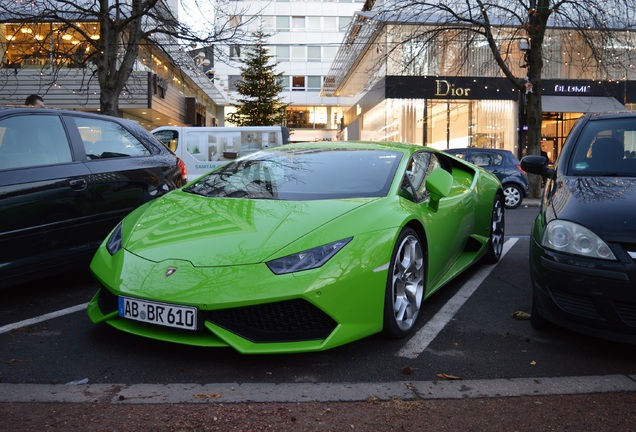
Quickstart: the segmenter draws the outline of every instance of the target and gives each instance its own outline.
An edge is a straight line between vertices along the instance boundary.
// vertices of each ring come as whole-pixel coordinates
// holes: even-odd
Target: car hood
[[[137,255],[155,262],[171,259],[188,260],[195,266],[220,266],[252,264],[262,262],[282,248],[340,216],[373,200],[369,199],[300,201],[257,200],[224,198],[207,198],[176,190],[160,199],[152,201],[148,207],[134,222],[134,228],[124,239],[125,249]],[[339,240],[333,239],[324,242]]]
[[[558,182],[556,192],[552,200],[552,208],[546,208],[548,219],[557,218],[573,221],[585,226],[608,241],[619,242],[633,242],[636,238],[636,179],[632,178],[600,177],[567,177]]]

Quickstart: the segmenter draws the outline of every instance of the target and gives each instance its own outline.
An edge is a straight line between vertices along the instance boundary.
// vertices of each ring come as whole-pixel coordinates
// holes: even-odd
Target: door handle
[[[87,181],[83,178],[79,178],[77,179],[70,179],[68,183],[71,189],[79,191],[85,189],[87,185]]]

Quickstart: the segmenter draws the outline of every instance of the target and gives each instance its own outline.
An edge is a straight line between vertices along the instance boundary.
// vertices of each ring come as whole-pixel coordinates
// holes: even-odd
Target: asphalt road
[[[296,385],[309,383],[331,386],[352,383],[362,383],[374,387],[407,381],[432,382],[444,376],[476,381],[484,380],[501,383],[552,378],[556,380],[572,377],[629,376],[636,374],[636,347],[601,341],[562,330],[544,333],[533,330],[528,320],[513,318],[515,311],[530,312],[530,286],[527,260],[530,225],[537,212],[536,206],[506,212],[507,253],[496,266],[476,266],[425,302],[417,330],[411,338],[397,341],[374,336],[326,352],[286,355],[245,356],[230,349],[208,349],[174,345],[128,335],[110,328],[91,324],[82,308],[97,289],[86,269],[0,292],[0,384],[52,384],[85,383],[108,386],[114,383],[130,385],[187,383],[191,385],[222,384],[260,385],[275,384]]]

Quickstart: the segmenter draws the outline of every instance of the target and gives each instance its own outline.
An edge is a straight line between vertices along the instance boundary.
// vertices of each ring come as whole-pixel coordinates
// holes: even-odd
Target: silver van
[[[189,181],[193,180],[210,171],[216,167],[236,158],[267,148],[289,143],[289,131],[286,127],[276,126],[220,127],[192,127],[162,126],[151,131],[153,135],[185,162]]]

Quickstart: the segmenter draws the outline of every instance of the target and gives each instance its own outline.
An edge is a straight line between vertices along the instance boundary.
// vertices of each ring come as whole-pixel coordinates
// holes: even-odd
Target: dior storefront
[[[341,138],[348,140],[371,140],[409,142],[441,149],[465,147],[507,148],[520,157],[523,153],[525,145],[524,123],[525,97],[505,78],[463,77],[446,77],[386,76],[353,107],[346,114]],[[543,80],[542,86],[543,124],[542,129],[542,148],[554,162],[566,136],[576,120],[584,113],[627,109],[636,102],[636,81],[609,82],[582,80]]]

